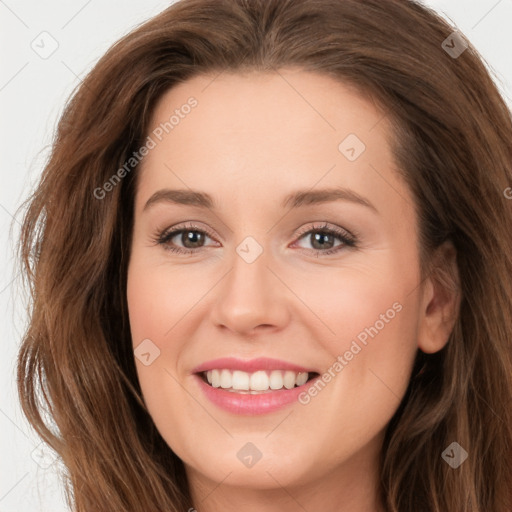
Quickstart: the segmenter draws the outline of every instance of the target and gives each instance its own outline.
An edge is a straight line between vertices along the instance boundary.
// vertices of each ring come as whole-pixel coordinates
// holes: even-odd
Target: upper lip
[[[287,370],[297,372],[304,372],[313,373],[315,371],[286,361],[270,358],[262,357],[248,360],[244,360],[231,357],[226,357],[205,362],[196,367],[192,371],[192,373],[199,373],[214,369],[219,369],[238,370],[250,373],[260,370],[266,370],[270,371],[275,370]]]

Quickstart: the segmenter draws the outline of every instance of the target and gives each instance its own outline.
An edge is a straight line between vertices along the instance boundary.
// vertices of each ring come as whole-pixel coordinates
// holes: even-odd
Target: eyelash
[[[341,244],[325,251],[314,249],[302,249],[308,251],[312,251],[318,256],[325,256],[336,253],[345,247],[353,248],[357,248],[357,237],[342,229],[324,223],[321,225],[315,225],[301,231],[297,234],[297,241],[304,237],[305,235],[317,232],[334,236],[341,240]],[[182,248],[169,245],[169,241],[177,235],[186,232],[197,232],[206,235],[210,238],[214,239],[213,235],[207,230],[192,224],[187,225],[165,230],[162,232],[157,232],[153,237],[155,244],[162,245],[164,249],[171,252],[185,255],[194,253],[204,248],[190,249]]]

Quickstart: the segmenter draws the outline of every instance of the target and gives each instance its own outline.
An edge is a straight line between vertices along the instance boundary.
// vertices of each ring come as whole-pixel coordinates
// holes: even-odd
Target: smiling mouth
[[[250,373],[238,370],[220,369],[214,369],[197,373],[205,383],[214,388],[220,388],[226,391],[242,394],[259,394],[270,393],[283,390],[288,390],[305,385],[309,381],[320,375],[315,372],[297,372],[286,370],[260,370]]]

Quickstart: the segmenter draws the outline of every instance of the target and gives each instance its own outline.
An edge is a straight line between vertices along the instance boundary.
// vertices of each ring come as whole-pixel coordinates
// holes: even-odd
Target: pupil
[[[326,244],[329,245],[330,245],[327,241],[327,243],[320,241],[325,237],[332,237],[332,235],[324,233],[318,233],[314,234],[314,241],[313,245],[314,247],[316,242],[320,243],[319,249],[320,248],[326,248]]]
[[[195,244],[200,244],[202,240],[203,234],[196,231],[184,231],[182,237],[182,241],[185,247],[190,248],[195,248]],[[193,247],[186,246],[189,241],[193,244]],[[197,239],[199,240],[194,240],[195,237],[199,238]]]

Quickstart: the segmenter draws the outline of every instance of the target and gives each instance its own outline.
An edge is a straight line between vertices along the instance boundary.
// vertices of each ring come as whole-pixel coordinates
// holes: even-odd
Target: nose
[[[256,260],[250,263],[246,261],[236,253],[233,258],[233,263],[231,268],[216,288],[217,292],[212,312],[212,319],[215,325],[229,330],[238,334],[251,335],[260,330],[270,331],[283,329],[289,319],[290,312],[288,302],[290,294],[286,287],[276,275],[276,271],[270,268],[265,250]]]

